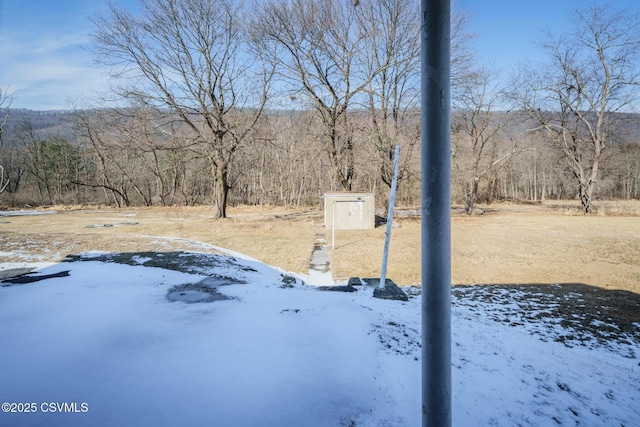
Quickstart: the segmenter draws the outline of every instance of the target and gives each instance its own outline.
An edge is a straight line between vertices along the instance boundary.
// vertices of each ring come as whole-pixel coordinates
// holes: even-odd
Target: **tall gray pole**
[[[423,427],[451,426],[452,419],[451,408],[451,275],[450,164],[450,0],[422,0],[422,51],[421,118],[422,222],[421,228],[422,248],[422,419]]]
[[[390,192],[390,196],[388,210],[386,229],[384,249],[383,250],[383,256],[379,289],[385,289],[386,281],[387,263],[392,227],[393,215],[399,167],[400,145],[396,145],[394,159],[394,170]]]

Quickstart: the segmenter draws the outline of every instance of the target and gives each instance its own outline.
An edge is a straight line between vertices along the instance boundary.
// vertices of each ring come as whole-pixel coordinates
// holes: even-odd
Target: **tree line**
[[[112,4],[107,15],[94,18],[93,47],[96,59],[114,78],[113,92],[66,112],[63,121],[42,129],[35,118],[12,113],[8,91],[0,92],[0,176],[1,202],[7,204],[103,203],[121,206],[139,205],[210,204],[216,217],[225,217],[227,204],[318,205],[325,191],[373,191],[381,205],[386,199],[391,181],[394,146],[402,146],[398,194],[399,203],[418,204],[420,195],[420,25],[417,0],[372,0],[354,5],[352,1],[270,0],[250,5],[233,0],[157,0],[143,2],[137,15]],[[467,14],[456,13],[452,20],[452,195],[470,214],[479,202],[579,198],[584,212],[591,212],[594,198],[638,198],[640,194],[640,155],[638,116],[633,113],[640,80],[636,66],[640,47],[637,18],[628,11],[595,4],[575,11],[575,26],[565,34],[548,34],[542,44],[548,62],[528,66],[510,80],[479,64],[472,52]]]

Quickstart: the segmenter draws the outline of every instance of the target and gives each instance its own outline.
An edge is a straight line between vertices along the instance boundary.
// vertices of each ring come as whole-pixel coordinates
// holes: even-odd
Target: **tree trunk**
[[[589,186],[585,185],[580,185],[579,193],[581,202],[581,206],[584,213],[587,214],[592,212],[591,201],[591,191],[589,191]]]
[[[228,182],[228,175],[226,166],[212,166],[213,189],[212,204],[214,212],[214,218],[227,218],[226,212],[227,200],[229,187]]]
[[[465,214],[472,215],[473,213],[478,192],[478,180],[474,179],[470,182],[469,182],[465,191]]]
[[[592,197],[595,187],[597,179],[599,168],[600,155],[602,148],[600,141],[596,141],[594,144],[595,152],[593,157],[593,161],[590,173],[588,179],[580,177],[580,196],[582,208],[585,214],[592,213]]]

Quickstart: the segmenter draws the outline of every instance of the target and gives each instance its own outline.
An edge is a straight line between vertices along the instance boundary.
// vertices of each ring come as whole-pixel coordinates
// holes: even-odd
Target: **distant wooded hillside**
[[[178,124],[161,113],[151,122],[140,119],[143,113],[148,120],[149,112],[96,110],[77,113],[68,111],[37,111],[17,109],[10,111],[0,150],[0,161],[4,168],[5,189],[0,196],[0,206],[9,207],[30,205],[73,204],[143,205],[210,204],[212,188],[207,168],[207,152]],[[458,111],[452,114],[452,154],[454,158],[452,175],[453,203],[465,204],[471,188],[476,187],[475,203],[489,203],[499,200],[529,201],[576,198],[578,194],[571,171],[562,155],[531,118],[520,113],[494,113],[501,125],[486,143],[485,149],[480,154],[463,131],[464,119]],[[280,111],[265,115],[247,143],[237,148],[228,171],[230,179],[229,199],[231,204],[319,205],[325,191],[343,190],[333,178],[330,169],[331,157],[319,141],[322,131],[312,111]],[[604,151],[600,179],[596,187],[596,198],[640,199],[640,114],[619,114],[617,127]],[[382,207],[388,197],[392,160],[392,146],[374,138],[370,130],[370,117],[363,111],[353,115],[353,191],[375,192],[377,204]],[[408,115],[401,137],[401,169],[397,199],[400,204],[419,205],[420,157],[418,111]]]

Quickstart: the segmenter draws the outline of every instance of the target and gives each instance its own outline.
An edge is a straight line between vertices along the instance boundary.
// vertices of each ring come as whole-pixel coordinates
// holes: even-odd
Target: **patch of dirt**
[[[234,299],[217,291],[217,288],[204,285],[200,283],[194,284],[183,284],[172,287],[167,293],[167,298],[171,301],[178,301],[188,303],[204,303],[218,301],[229,300]]]
[[[467,306],[475,310],[480,307],[484,310],[483,314],[495,321],[518,327],[527,325],[528,329],[545,339],[549,337],[570,347],[598,345],[604,347],[618,349],[625,357],[634,358],[640,356],[640,295],[628,291],[606,290],[582,284],[573,284],[543,285],[536,284],[522,285],[489,285],[457,286],[452,289],[452,305]],[[413,292],[414,296],[420,292]]]
[[[0,229],[0,263],[41,262],[58,262],[63,260],[68,256],[93,251],[107,252],[111,253],[162,250],[187,250],[214,253],[221,253],[215,249],[183,240],[169,239],[158,236],[131,235],[115,233],[111,234],[52,232],[25,232],[10,230]],[[31,230],[38,227],[27,227]]]
[[[376,324],[372,325],[372,329],[368,334],[376,334],[380,343],[388,352],[405,356],[410,356],[416,361],[420,360],[422,344],[421,343],[421,334],[419,330],[398,322],[392,321],[388,321],[383,324]]]
[[[89,261],[95,261],[116,263],[135,266],[157,267],[159,268],[193,274],[202,274],[209,275],[212,269],[221,270],[229,268],[234,271],[240,270],[245,271],[256,271],[251,268],[239,265],[235,258],[226,256],[217,256],[212,254],[181,252],[176,251],[166,252],[150,252],[137,252],[115,253],[80,255],[70,255],[65,258],[64,262]],[[222,279],[237,280],[232,277],[217,276]]]

